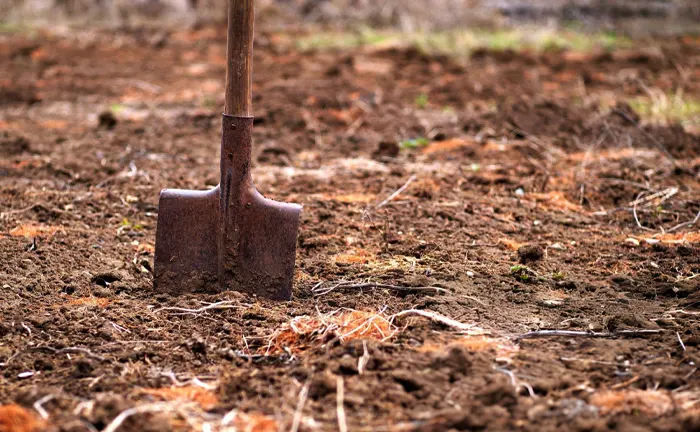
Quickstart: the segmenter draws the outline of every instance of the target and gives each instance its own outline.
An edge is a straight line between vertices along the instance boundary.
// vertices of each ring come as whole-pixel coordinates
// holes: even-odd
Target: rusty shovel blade
[[[209,191],[200,191],[165,189],[161,192],[156,237],[154,286],[158,291],[173,294],[192,292],[214,292],[234,290],[261,297],[279,300],[291,300],[295,260],[297,234],[301,209],[299,205],[278,202],[264,198],[253,186],[250,169],[253,117],[224,115],[221,149],[221,181],[217,187]]]

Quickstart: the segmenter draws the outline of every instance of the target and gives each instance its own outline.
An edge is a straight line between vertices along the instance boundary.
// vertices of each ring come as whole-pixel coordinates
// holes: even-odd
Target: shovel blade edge
[[[175,295],[194,292],[203,292],[214,293],[219,291],[217,263],[218,225],[219,221],[218,206],[218,187],[209,191],[201,191],[165,189],[160,193],[156,238],[154,266],[154,287],[156,291]]]

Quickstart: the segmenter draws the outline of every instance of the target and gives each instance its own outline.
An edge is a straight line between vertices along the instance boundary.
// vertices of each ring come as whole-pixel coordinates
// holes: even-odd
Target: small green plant
[[[123,218],[123,219],[120,224],[120,225],[117,229],[117,234],[121,234],[126,231],[138,230],[142,230],[144,228],[142,225],[133,223],[126,218]]]
[[[125,107],[123,105],[119,104],[113,104],[111,105],[110,106],[110,111],[114,114],[116,115],[123,111]]]
[[[654,212],[654,216],[656,217],[660,217],[663,214],[664,210],[664,209],[663,205],[659,205],[655,208]]]
[[[564,273],[560,271],[557,271],[552,274],[552,279],[558,281],[565,279],[565,275]]]
[[[399,147],[404,150],[411,150],[427,146],[431,142],[427,138],[423,137],[418,138],[406,140],[399,142]]]
[[[428,95],[423,93],[424,94],[421,94],[417,97],[416,98],[414,103],[419,109],[423,109],[427,107],[429,101],[428,99]]]
[[[534,271],[528,267],[524,265],[515,265],[511,267],[510,272],[516,279],[522,282],[542,281],[544,279]]]

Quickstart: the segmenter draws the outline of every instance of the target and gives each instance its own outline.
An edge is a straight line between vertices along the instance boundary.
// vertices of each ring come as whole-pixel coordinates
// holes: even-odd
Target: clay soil
[[[0,44],[0,431],[103,430],[190,430],[488,430],[675,431],[700,429],[700,234],[696,216],[700,210],[700,143],[696,122],[679,123],[641,116],[626,102],[656,94],[700,99],[700,39],[692,36],[638,43],[636,48],[606,52],[476,52],[460,61],[406,47],[371,47],[312,52],[296,51],[290,35],[261,32],[256,42],[254,181],[267,197],[303,204],[293,301],[278,303],[230,292],[174,296],[153,292],[153,256],[159,192],[162,188],[206,189],[218,183],[218,149],[225,63],[223,26],[172,32],[147,31],[5,34]],[[461,322],[461,326],[401,311],[427,311]],[[581,332],[555,335],[526,333],[541,330]]]

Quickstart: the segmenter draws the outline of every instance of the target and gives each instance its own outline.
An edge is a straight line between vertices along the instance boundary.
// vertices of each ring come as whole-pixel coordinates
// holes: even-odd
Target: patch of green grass
[[[419,137],[421,138],[410,139],[399,142],[399,147],[404,150],[411,150],[427,146],[431,142],[427,138],[423,137]]]
[[[26,24],[14,22],[10,22],[0,21],[0,34],[34,34],[34,29]]]
[[[700,126],[700,100],[685,97],[681,94],[675,94],[671,95],[653,92],[647,97],[641,97],[632,99],[628,101],[629,105],[641,116],[653,121],[659,121],[667,123],[672,122],[677,122],[685,126],[689,126],[696,127]]]
[[[394,36],[394,32],[382,31],[377,31],[363,28],[353,32],[317,32],[301,38],[296,41],[296,47],[302,51],[335,49],[354,48],[360,46],[373,46],[392,41]]]
[[[215,108],[216,108],[217,102],[215,98],[211,97],[205,97],[202,101],[201,103],[204,108],[211,110]]]
[[[483,48],[500,51],[507,50],[522,51],[526,50],[539,52],[553,50],[591,51],[596,49],[611,50],[632,46],[631,39],[612,32],[588,32],[571,29],[524,28],[492,30],[475,29],[434,32],[404,32],[385,30],[380,31],[364,28],[354,32],[317,32],[301,38],[296,41],[297,46],[301,51],[352,48],[363,46],[392,45],[414,46],[423,52],[446,54],[456,56],[467,56],[476,49]]]
[[[564,273],[560,271],[557,271],[552,274],[552,279],[558,281],[565,279],[565,275]]]

